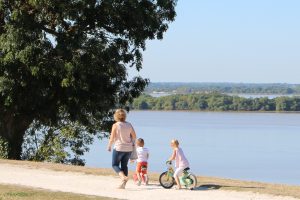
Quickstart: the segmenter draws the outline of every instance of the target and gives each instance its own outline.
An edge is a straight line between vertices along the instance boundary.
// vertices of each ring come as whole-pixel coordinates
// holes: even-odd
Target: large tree
[[[132,67],[139,71],[142,66],[142,52],[145,48],[145,42],[149,39],[163,39],[163,34],[168,28],[168,23],[174,20],[176,0],[0,0],[0,133],[1,139],[0,144],[7,144],[8,158],[13,159],[20,159],[25,132],[31,127],[53,127],[60,128],[76,124],[85,134],[105,130],[105,123],[111,119],[110,111],[117,106],[123,106],[142,92],[148,80],[138,76],[129,80],[127,72],[128,68]]]

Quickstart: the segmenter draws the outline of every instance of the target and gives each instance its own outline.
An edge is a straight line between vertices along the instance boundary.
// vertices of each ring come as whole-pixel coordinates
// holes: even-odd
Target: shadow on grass
[[[204,184],[206,185],[201,185],[195,188],[194,190],[216,190],[224,188],[233,188],[248,189],[264,189],[264,187],[253,187],[237,186],[224,185],[210,184]]]

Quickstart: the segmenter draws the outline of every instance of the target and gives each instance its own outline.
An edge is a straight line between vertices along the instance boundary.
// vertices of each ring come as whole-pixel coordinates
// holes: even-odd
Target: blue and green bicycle
[[[166,162],[168,168],[166,169],[168,170],[164,172],[160,175],[159,179],[160,185],[164,188],[169,189],[173,187],[176,183],[174,177],[173,178],[174,172],[174,171],[171,160],[170,162],[169,160],[168,162]],[[179,179],[181,186],[191,190],[195,189],[197,186],[197,179],[195,175],[189,172],[190,168],[186,168],[185,170],[184,168],[183,174]]]

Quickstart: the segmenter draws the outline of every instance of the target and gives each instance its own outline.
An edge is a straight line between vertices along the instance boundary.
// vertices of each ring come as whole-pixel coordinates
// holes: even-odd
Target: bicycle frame
[[[169,172],[167,174],[169,179],[171,177],[172,178],[174,174],[174,170],[171,164],[170,166],[169,164],[168,169],[167,171]]]
[[[180,176],[179,179],[181,185],[184,186],[188,185],[190,183],[187,183],[186,178],[191,174],[187,171],[183,171],[183,175]],[[170,179],[168,178],[173,178],[174,174],[174,170],[172,165],[169,164],[167,172],[168,181]]]

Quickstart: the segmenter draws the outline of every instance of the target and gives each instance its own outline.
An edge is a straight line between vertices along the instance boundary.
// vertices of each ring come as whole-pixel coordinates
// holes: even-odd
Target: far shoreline
[[[246,113],[261,114],[265,113],[276,114],[300,114],[300,111],[217,111],[199,110],[149,110],[139,110],[133,109],[135,110],[129,110],[129,113],[133,111],[136,112],[183,112],[200,113]]]

